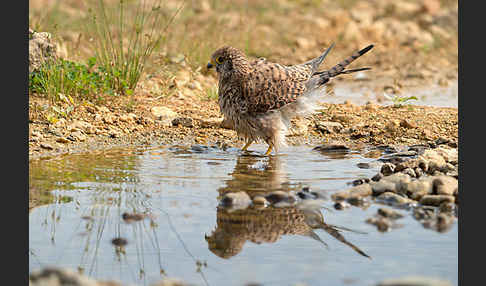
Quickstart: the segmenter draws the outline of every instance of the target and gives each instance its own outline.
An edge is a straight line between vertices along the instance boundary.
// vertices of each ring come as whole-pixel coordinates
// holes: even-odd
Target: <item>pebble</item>
[[[262,206],[262,205],[264,206],[269,204],[265,197],[261,196],[255,196],[252,201],[253,201],[253,204]]]
[[[348,151],[350,148],[343,144],[325,144],[318,146],[313,149],[314,150],[322,152],[326,152],[341,151]]]
[[[366,183],[367,184],[362,184],[351,188],[346,190],[340,191],[331,195],[331,198],[336,201],[345,200],[346,200],[350,198],[357,198],[370,196],[372,194],[372,190],[371,185]]]
[[[316,128],[322,132],[327,134],[338,133],[343,129],[343,125],[342,124],[338,122],[326,121],[316,122]]]
[[[398,219],[404,217],[404,215],[403,215],[399,212],[389,208],[379,208],[377,212],[380,215],[387,218],[392,219]]]
[[[452,177],[448,176],[439,176],[434,178],[432,183],[433,185],[433,194],[442,195],[446,195],[451,196],[457,194],[458,190],[458,180]]]
[[[276,204],[282,202],[292,203],[296,201],[295,197],[290,194],[290,193],[282,191],[274,191],[265,196],[265,199],[271,204]]]
[[[377,197],[378,200],[392,205],[402,205],[406,204],[411,203],[411,200],[407,198],[401,196],[392,192],[385,192],[383,193]]]
[[[53,150],[53,148],[50,144],[46,143],[42,143],[41,142],[40,147],[47,150]]]
[[[419,202],[423,205],[435,206],[439,206],[441,204],[445,202],[449,202],[453,203],[456,201],[455,200],[454,196],[442,195],[426,195],[422,197]]]
[[[366,178],[359,178],[361,179],[357,179],[352,182],[352,185],[355,186],[360,185],[366,183],[370,183],[370,179]]]
[[[393,174],[395,169],[395,165],[391,163],[384,163],[381,168],[380,171],[384,176],[387,176]]]
[[[244,208],[248,207],[251,203],[252,201],[247,193],[243,191],[239,191],[241,192],[232,192],[226,193],[223,197],[220,202],[222,206],[227,207],[233,207]]]
[[[436,278],[421,276],[404,276],[406,277],[394,278],[386,279],[378,283],[377,286],[452,286],[452,283],[446,280]]]
[[[194,127],[192,118],[184,117],[179,117],[172,120],[172,125],[175,126],[181,126],[190,128]]]
[[[433,218],[435,215],[435,208],[427,206],[421,206],[414,208],[413,213],[414,218],[418,220],[427,220]]]
[[[346,208],[349,208],[351,206],[348,202],[344,201],[339,201],[334,204],[334,208],[337,210],[342,210]]]
[[[392,226],[392,221],[384,217],[378,216],[379,217],[374,217],[368,218],[365,222],[370,224],[375,225],[380,232],[385,232],[390,230]]]

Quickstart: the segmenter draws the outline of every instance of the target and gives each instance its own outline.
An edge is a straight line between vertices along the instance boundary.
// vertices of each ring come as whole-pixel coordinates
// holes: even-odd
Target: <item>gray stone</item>
[[[44,63],[56,61],[58,57],[56,48],[55,44],[51,42],[51,34],[44,32],[36,33],[38,32],[29,31],[29,74],[38,70]]]
[[[179,117],[172,120],[172,125],[175,126],[180,126],[178,125],[185,127],[191,128],[194,126],[192,118],[184,117]]]
[[[387,176],[393,174],[395,169],[395,165],[391,163],[384,163],[381,168],[380,172],[385,176]]]

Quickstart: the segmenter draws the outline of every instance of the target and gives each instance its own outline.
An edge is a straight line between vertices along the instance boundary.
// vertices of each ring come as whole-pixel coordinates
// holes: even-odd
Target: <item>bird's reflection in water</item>
[[[241,252],[247,240],[257,244],[266,243],[275,243],[282,235],[299,235],[311,238],[318,241],[327,247],[326,243],[313,231],[320,228],[365,257],[371,258],[356,246],[346,240],[340,230],[354,231],[349,229],[328,224],[324,222],[324,218],[319,205],[303,202],[292,205],[281,207],[259,207],[252,205],[245,209],[232,209],[217,207],[217,224],[215,230],[209,235],[205,236],[210,251],[222,258],[228,259]],[[291,192],[292,188],[282,168],[282,163],[278,156],[265,157],[247,156],[240,156],[234,169],[231,174],[232,178],[226,182],[226,186],[218,189],[220,197],[228,192],[235,192],[246,191],[251,197],[277,190]]]

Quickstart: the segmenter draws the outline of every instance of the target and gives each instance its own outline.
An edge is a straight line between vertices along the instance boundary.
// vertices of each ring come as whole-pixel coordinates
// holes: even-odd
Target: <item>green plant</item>
[[[74,104],[73,97],[89,97],[107,91],[108,87],[104,77],[102,68],[95,69],[96,59],[91,57],[86,64],[78,63],[62,59],[47,61],[36,71],[29,75],[29,91],[35,93],[47,96],[52,102],[65,101],[63,102]]]
[[[136,87],[148,59],[155,48],[165,41],[167,29],[184,5],[182,5],[171,15],[161,9],[160,0],[149,8],[146,0],[136,1],[136,7],[131,7],[133,1],[119,0],[114,10],[106,6],[104,0],[97,0],[96,9],[89,9],[90,18],[88,32],[94,33],[93,38],[96,59],[104,72],[105,78],[114,92],[120,95],[130,95]]]
[[[409,104],[409,102],[407,101],[414,100],[418,100],[418,98],[414,96],[401,96],[396,94],[396,95],[391,96],[385,93],[384,92],[384,97],[392,101],[393,103],[393,107],[401,107],[405,104]]]

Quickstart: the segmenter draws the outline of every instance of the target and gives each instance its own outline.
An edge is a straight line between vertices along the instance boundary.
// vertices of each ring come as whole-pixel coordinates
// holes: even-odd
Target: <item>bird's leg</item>
[[[273,148],[272,144],[271,146],[270,144],[265,154],[263,155],[267,156],[272,152]]]
[[[248,148],[253,142],[253,140],[249,139],[248,139],[246,143],[242,149],[242,151],[246,151]]]

